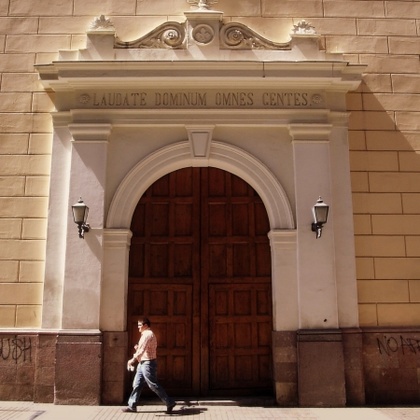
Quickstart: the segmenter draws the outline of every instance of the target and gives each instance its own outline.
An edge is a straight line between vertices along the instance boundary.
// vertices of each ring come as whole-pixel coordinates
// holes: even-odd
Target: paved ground
[[[178,404],[171,415],[166,414],[164,405],[152,404],[138,408],[138,414],[122,413],[121,407],[113,406],[68,406],[48,404],[37,404],[30,402],[0,402],[0,420],[107,420],[111,419],[126,420],[161,420],[185,416],[190,420],[259,420],[272,419],[295,420],[396,420],[404,419],[409,420],[420,420],[420,407],[375,408],[288,408],[253,406],[222,405],[215,402],[202,401],[188,402],[178,400]]]

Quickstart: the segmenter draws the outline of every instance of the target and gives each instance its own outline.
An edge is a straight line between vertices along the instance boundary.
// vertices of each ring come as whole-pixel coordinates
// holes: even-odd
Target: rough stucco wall
[[[420,222],[420,139],[418,118],[420,85],[419,58],[420,3],[408,1],[308,0],[303,1],[253,0],[234,1],[220,0],[216,8],[224,12],[224,18],[243,22],[274,41],[284,41],[293,24],[302,19],[309,21],[324,37],[323,42],[328,52],[344,53],[348,62],[368,64],[363,84],[357,92],[348,95],[348,109],[352,111],[350,123],[350,140],[361,326],[417,325],[420,306]],[[183,12],[190,8],[186,0],[0,0],[0,327],[40,327],[51,145],[51,124],[52,98],[41,89],[33,64],[47,63],[57,58],[57,50],[84,48],[86,30],[93,18],[103,14],[111,18],[118,34],[124,40],[136,39],[167,19],[184,20]]]

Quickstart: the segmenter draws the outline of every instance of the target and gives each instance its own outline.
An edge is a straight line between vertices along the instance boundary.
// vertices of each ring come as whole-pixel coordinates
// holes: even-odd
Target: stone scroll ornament
[[[284,43],[276,43],[265,38],[248,27],[240,23],[232,22],[222,26],[220,33],[220,47],[223,49],[236,49],[240,50],[255,49],[280,50],[290,49],[290,42]]]
[[[125,42],[117,38],[115,44],[115,48],[125,49],[132,48],[146,48],[169,49],[181,49],[185,48],[186,35],[185,24],[176,22],[165,22],[144,36],[136,40]]]

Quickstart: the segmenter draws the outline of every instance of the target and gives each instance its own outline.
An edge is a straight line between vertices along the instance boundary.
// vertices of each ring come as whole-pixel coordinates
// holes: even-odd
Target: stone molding
[[[209,165],[226,170],[242,178],[254,188],[260,196],[266,207],[272,229],[294,229],[294,220],[289,201],[283,188],[269,169],[255,158],[240,148],[219,142],[212,141],[208,162]],[[181,142],[163,148],[145,158],[131,170],[120,184],[114,196],[109,209],[106,224],[107,228],[123,227],[129,228],[134,210],[141,196],[152,183],[167,173],[192,165],[190,142]]]
[[[297,232],[294,230],[286,230],[277,229],[271,230],[268,234],[269,240],[270,238],[270,243],[272,247],[276,247],[278,249],[290,249],[295,250],[297,245]]]
[[[104,234],[104,248],[129,248],[131,244],[132,232],[128,229],[104,229],[103,236]]]
[[[106,89],[126,89],[132,87],[153,89],[158,87],[165,88],[176,86],[180,88],[231,88],[234,77],[236,89],[250,87],[263,89],[310,89],[313,93],[323,92],[344,94],[348,91],[354,90],[359,86],[362,72],[367,67],[363,65],[355,65],[344,62],[318,61],[204,61],[199,60],[183,61],[131,61],[124,62],[124,68],[119,61],[56,61],[50,64],[36,65],[44,88],[53,90],[59,95],[68,95],[68,92],[81,91],[78,100],[79,106],[83,105],[83,95],[92,89],[104,90],[104,73],[106,72]],[[60,103],[66,99],[61,97],[57,104],[58,112],[64,107]],[[317,101],[316,97],[310,99]],[[346,111],[340,107],[340,111]]]

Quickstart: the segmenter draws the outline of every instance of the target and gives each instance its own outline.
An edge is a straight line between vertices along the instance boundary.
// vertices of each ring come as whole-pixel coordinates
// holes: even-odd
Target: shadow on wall
[[[420,136],[416,101],[415,96],[403,91],[402,76],[398,76],[393,86],[394,92],[379,92],[371,91],[379,84],[375,80],[376,74],[366,74],[363,82],[357,92],[348,94],[348,109],[351,113],[349,131],[354,220],[360,324],[362,328],[363,365],[366,399],[366,404],[410,404],[419,402],[419,386],[417,372],[420,366],[420,331],[414,321],[418,317],[420,294],[420,284],[417,267],[420,262],[420,224]]]

